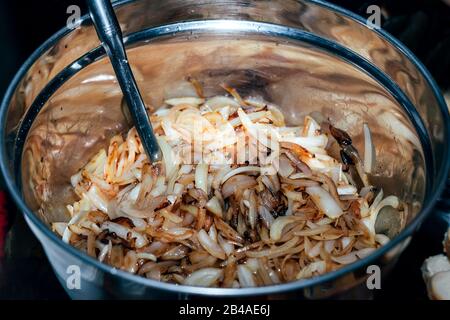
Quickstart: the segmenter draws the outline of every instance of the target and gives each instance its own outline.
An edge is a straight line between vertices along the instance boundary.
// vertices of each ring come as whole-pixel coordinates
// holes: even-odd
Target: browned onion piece
[[[178,245],[169,250],[164,253],[161,257],[162,260],[178,260],[182,259],[186,256],[190,249],[182,245]]]
[[[223,287],[227,288],[231,288],[236,277],[237,267],[236,263],[234,259],[235,258],[230,258],[227,260],[227,264],[225,268],[224,267],[224,272]]]
[[[235,175],[229,179],[223,184],[222,189],[222,194],[224,199],[225,199],[229,197],[235,193],[240,190],[248,189],[254,187],[257,183],[255,178],[251,176],[245,175]]]
[[[258,251],[247,251],[246,254],[248,257],[255,258],[263,258],[265,257],[270,258],[274,258],[282,255],[297,244],[299,240],[299,238],[297,237],[293,237],[292,239],[280,246],[269,249]]]
[[[313,180],[300,178],[301,179],[295,179],[283,178],[282,176],[281,181],[281,182],[292,186],[298,188],[298,187],[302,187],[319,186],[319,184],[318,182]]]
[[[292,161],[297,168],[306,175],[309,176],[313,173],[312,172],[310,168],[301,160],[297,157],[290,151],[286,150],[284,150],[284,154],[287,156],[290,161]]]
[[[237,231],[236,231],[229,225],[222,220],[222,219],[215,217],[214,220],[217,230],[221,231],[221,232],[224,237],[229,239],[238,243],[243,243],[244,241]]]
[[[335,184],[331,178],[326,175],[321,173],[317,173],[315,176],[311,177],[311,179],[322,182],[323,183],[327,185],[329,193],[330,193],[342,209],[343,205],[338,194],[336,185]]]
[[[279,167],[278,174],[282,177],[286,178],[290,176],[295,170],[295,168],[291,165],[291,161],[283,154],[282,154],[279,159]]]
[[[216,268],[203,268],[205,269],[201,269],[194,272],[185,279],[184,284],[190,286],[199,286],[208,287],[218,282],[223,275],[223,270]]]

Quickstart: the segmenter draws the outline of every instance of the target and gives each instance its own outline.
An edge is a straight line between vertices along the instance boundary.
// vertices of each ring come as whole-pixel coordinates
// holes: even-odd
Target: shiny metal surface
[[[116,16],[112,5],[109,0],[90,0],[88,3],[90,15],[98,35],[114,69],[116,78],[121,88],[128,112],[132,119],[146,153],[151,162],[161,161],[162,155],[150,121],[148,117],[147,110],[141,95],[129,63],[123,41],[123,36]]]
[[[280,105],[291,124],[295,124],[311,111],[320,111],[334,123],[351,134],[359,151],[363,147],[362,122],[368,122],[373,134],[377,156],[377,166],[371,181],[410,204],[407,228],[389,244],[369,257],[341,270],[309,280],[271,287],[246,289],[202,289],[177,286],[141,278],[105,266],[64,244],[41,223],[31,211],[46,223],[68,219],[64,205],[74,199],[68,180],[112,135],[126,130],[127,124],[120,107],[121,93],[111,68],[88,20],[77,30],[64,30],[33,56],[13,83],[2,106],[6,139],[3,148],[2,170],[31,227],[40,240],[61,281],[65,282],[65,268],[71,264],[82,265],[83,283],[90,288],[73,294],[75,298],[126,297],[184,297],[188,295],[260,295],[276,297],[296,296],[319,298],[339,294],[364,284],[367,277],[366,266],[375,263],[387,270],[406,246],[410,235],[420,224],[441,189],[448,166],[448,110],[442,106],[442,98],[421,66],[402,48],[392,44],[386,37],[340,12],[321,3],[296,1],[148,1],[122,3],[116,11],[130,49],[127,53],[145,102],[157,108],[164,98],[172,97],[179,85],[190,91],[185,78],[191,76],[204,83],[206,96],[221,92],[219,84],[224,82],[235,87],[245,95],[260,95]],[[20,189],[25,201],[20,200]]]

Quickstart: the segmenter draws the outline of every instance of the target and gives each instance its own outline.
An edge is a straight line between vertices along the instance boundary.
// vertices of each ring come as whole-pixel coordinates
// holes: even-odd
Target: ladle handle
[[[151,162],[153,162],[161,160],[161,152],[147,113],[145,106],[129,64],[123,42],[122,33],[111,3],[109,0],[87,0],[89,10],[99,38],[109,57],[130,112],[132,118],[145,150]]]

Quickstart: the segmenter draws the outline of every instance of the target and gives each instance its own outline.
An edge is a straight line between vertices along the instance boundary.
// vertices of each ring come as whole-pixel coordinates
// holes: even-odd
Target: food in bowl
[[[126,136],[118,135],[112,138],[107,149],[102,149],[70,180],[79,201],[67,205],[71,221],[53,223],[52,228],[66,242],[107,264],[148,278],[184,285],[214,287],[246,287],[270,285],[308,278],[335,270],[365,257],[390,240],[387,236],[376,232],[375,224],[379,211],[388,206],[404,218],[408,208],[394,195],[385,196],[380,188],[371,185],[369,175],[375,164],[375,152],[369,127],[364,123],[365,151],[361,158],[348,134],[330,124],[324,115],[316,114],[305,116],[303,126],[286,126],[283,115],[277,106],[258,97],[242,98],[236,90],[225,86],[228,95],[205,98],[197,82],[198,96],[169,99],[150,116],[164,159],[153,164],[148,161],[135,128],[130,129]]]

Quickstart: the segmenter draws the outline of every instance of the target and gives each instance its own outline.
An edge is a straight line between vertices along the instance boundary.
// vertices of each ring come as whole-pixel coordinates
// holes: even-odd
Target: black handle
[[[131,69],[129,65],[122,38],[122,33],[111,3],[109,0],[87,0],[88,7],[98,35],[109,57],[130,112],[132,118],[145,150],[147,154],[152,162],[161,160],[161,153],[149,119],[146,110],[145,105],[141,96]]]

